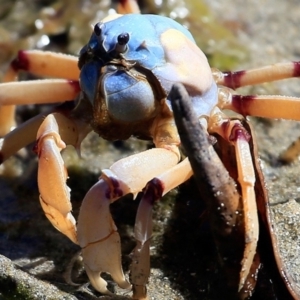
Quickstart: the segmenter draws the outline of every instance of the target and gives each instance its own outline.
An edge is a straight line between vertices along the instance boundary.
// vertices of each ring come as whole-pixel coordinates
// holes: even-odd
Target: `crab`
[[[241,119],[228,117],[222,110],[230,109],[244,116],[249,115],[276,118],[300,119],[296,109],[300,99],[281,96],[242,96],[235,93],[235,89],[242,86],[300,76],[300,63],[283,63],[252,70],[232,73],[211,69],[204,54],[197,46],[190,32],[178,23],[166,17],[151,15],[128,14],[110,16],[95,25],[89,42],[83,47],[78,58],[61,54],[39,51],[20,51],[17,58],[12,63],[4,78],[7,82],[0,85],[1,123],[2,136],[0,154],[2,163],[24,146],[36,140],[35,150],[39,157],[38,180],[41,206],[52,225],[81,247],[85,269],[94,288],[103,294],[111,294],[100,274],[107,271],[121,288],[132,289],[134,300],[147,298],[146,285],[150,274],[149,249],[152,233],[152,206],[165,194],[187,180],[194,174],[188,158],[182,160],[179,148],[181,142],[173,116],[172,103],[175,97],[172,88],[175,83],[183,84],[199,122],[209,136],[217,136],[218,144],[225,143],[232,145],[235,152],[237,181],[230,178],[224,167],[221,172],[229,183],[220,185],[213,193],[212,198],[224,194],[229,200],[229,207],[221,204],[218,208],[220,218],[225,217],[225,231],[231,232],[237,224],[242,224],[243,248],[236,287],[236,293],[247,293],[249,278],[253,274],[252,267],[256,252],[258,237],[258,222],[255,187],[256,174],[250,144],[251,134]],[[67,174],[60,152],[69,144],[78,149],[83,139],[93,130],[107,140],[123,140],[132,136],[153,141],[155,148],[121,159],[103,172],[99,180],[87,193],[82,203],[77,223],[72,215],[69,189],[66,184]],[[124,195],[131,193],[136,196],[142,190],[143,194],[137,213],[134,233],[136,241],[131,268],[130,282],[125,278],[121,265],[120,237],[109,211],[109,205]],[[72,110],[62,105],[46,114],[39,115],[11,131],[14,125],[12,105],[71,101],[75,99],[75,106]],[[21,69],[43,76],[63,78],[21,82],[12,82]],[[216,159],[215,166],[222,166],[222,162]],[[216,141],[212,138],[211,145]]]

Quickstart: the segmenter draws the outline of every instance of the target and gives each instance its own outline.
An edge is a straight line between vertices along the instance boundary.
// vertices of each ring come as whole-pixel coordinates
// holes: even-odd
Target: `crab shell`
[[[95,25],[95,29],[88,43],[81,51],[78,65],[81,69],[80,80],[81,88],[85,96],[93,106],[95,111],[94,116],[94,129],[101,136],[108,139],[125,139],[132,135],[140,136],[145,134],[136,133],[133,129],[122,136],[113,134],[115,124],[119,123],[121,128],[128,124],[137,124],[152,119],[159,114],[162,108],[171,113],[171,106],[167,97],[173,84],[179,82],[185,86],[191,98],[197,116],[209,116],[213,107],[217,104],[217,87],[213,80],[210,67],[204,54],[197,46],[190,32],[183,26],[171,19],[155,15],[146,15],[130,14],[128,15],[115,15],[107,18]],[[119,45],[118,38],[127,34],[128,40],[125,45]]]

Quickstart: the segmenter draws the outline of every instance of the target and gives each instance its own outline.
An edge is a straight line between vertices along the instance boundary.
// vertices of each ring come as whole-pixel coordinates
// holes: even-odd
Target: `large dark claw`
[[[220,262],[224,271],[224,284],[228,287],[226,299],[247,299],[253,294],[255,287],[260,290],[256,299],[261,299],[259,295],[264,295],[263,298],[274,299],[298,299],[294,281],[286,276],[287,272],[280,258],[277,246],[272,250],[272,245],[278,244],[269,224],[270,213],[268,209],[268,197],[260,167],[257,159],[258,155],[255,143],[251,141],[250,146],[255,166],[256,178],[255,190],[257,199],[258,213],[260,217],[260,233],[258,246],[260,255],[256,253],[248,276],[242,289],[238,292],[238,286],[240,267],[244,245],[244,227],[239,193],[237,191],[235,182],[230,176],[227,169],[236,180],[236,173],[233,155],[228,145],[222,139],[218,139],[218,143],[221,149],[217,154],[209,141],[207,133],[201,125],[193,110],[190,99],[183,85],[177,84],[172,87],[169,97],[171,101],[175,120],[182,144],[190,161],[196,182],[208,208],[211,227],[219,253]],[[252,132],[248,123],[242,119],[243,125],[248,131]],[[257,274],[261,265],[263,266],[263,274]],[[258,275],[262,281],[256,286]]]
[[[239,223],[240,215],[239,206],[240,196],[236,188],[236,183],[230,176],[219,157],[210,143],[208,139],[208,135],[199,122],[198,118],[194,112],[188,95],[185,89],[182,85],[176,84],[171,91],[170,96],[172,100],[172,106],[177,127],[181,140],[183,146],[190,161],[198,187],[207,201],[208,208],[214,212],[218,228],[220,226],[218,235],[225,236],[232,234],[234,224]]]
[[[240,196],[237,190],[235,181],[233,180],[209,141],[207,133],[201,125],[198,118],[193,110],[189,96],[183,85],[175,84],[172,89],[169,96],[171,100],[174,116],[182,145],[186,152],[191,164],[196,182],[209,211],[210,222],[215,240],[218,248],[220,261],[226,277],[226,284],[229,288],[229,292],[235,298],[238,293],[239,276],[244,247],[244,230],[241,204],[240,203]],[[251,279],[249,275],[244,285],[248,285],[247,292],[245,286],[239,293],[239,298],[244,299],[250,295],[255,287],[256,279]]]

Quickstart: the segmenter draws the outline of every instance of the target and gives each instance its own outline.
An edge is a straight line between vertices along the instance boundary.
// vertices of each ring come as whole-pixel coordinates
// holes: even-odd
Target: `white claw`
[[[72,241],[78,245],[76,230],[75,231],[76,226],[76,222],[73,216],[70,212],[64,215],[52,206],[47,204],[42,198],[40,195],[40,202],[45,214],[48,219],[56,229],[64,234]]]
[[[121,259],[120,238],[118,233],[114,232],[106,239],[99,242],[95,244],[90,245],[81,251],[82,253],[86,271],[94,288],[100,292],[106,294],[111,293],[106,289],[107,282],[100,276],[101,274],[100,270],[105,272],[110,273],[113,279],[118,285],[120,287],[124,289],[131,289],[131,285],[125,278],[121,265]]]
[[[82,204],[78,220],[78,237],[79,243],[82,248],[82,255],[86,271],[94,288],[100,292],[106,294],[110,294],[106,287],[107,283],[104,279],[100,277],[101,273],[104,272],[110,273],[114,281],[123,289],[130,289],[131,287],[130,283],[125,278],[121,264],[121,255],[120,238],[110,213],[109,204],[110,206],[110,200],[108,196],[110,189],[110,187],[108,183],[101,178],[88,192]]]
[[[178,161],[178,157],[177,152],[173,152],[166,149],[150,149],[150,150],[122,159],[111,166],[110,170],[103,170],[100,180],[88,191],[82,203],[78,219],[77,234],[80,247],[81,245],[84,264],[88,275],[92,284],[99,292],[109,294],[106,281],[100,277],[102,272],[110,273],[114,281],[123,289],[131,289],[131,285],[126,279],[123,272],[121,264],[121,255],[120,238],[110,213],[110,203],[129,193],[135,194],[142,190],[148,181],[176,165]],[[135,255],[138,265],[133,266],[135,281],[135,293],[143,294],[137,299],[144,299],[146,292],[145,286],[148,279],[150,270],[149,261],[149,246],[151,235],[151,222],[146,222],[146,230],[143,224],[139,224],[136,229],[139,233],[137,234],[140,245],[136,248]],[[143,216],[151,220],[151,210],[142,207],[138,223],[141,223]],[[138,278],[140,273],[142,273],[142,278]],[[147,172],[143,169],[147,165]]]
[[[103,294],[113,295],[113,293],[108,290],[107,287],[107,281],[106,281],[100,276],[99,272],[91,270],[88,265],[85,264],[85,269],[91,283],[94,288],[98,291]]]
[[[62,115],[56,113],[47,116],[39,128],[37,135],[37,143],[36,150],[39,157],[38,180],[40,195],[40,202],[46,216],[50,221],[54,227],[71,239],[74,243],[78,243],[76,229],[76,222],[71,212],[72,210],[72,206],[70,200],[70,190],[66,183],[68,176],[60,151],[66,147],[66,145],[62,138],[69,135],[69,142],[73,139],[73,144],[77,139],[76,128],[73,122]],[[63,137],[60,136],[59,129],[63,133]]]

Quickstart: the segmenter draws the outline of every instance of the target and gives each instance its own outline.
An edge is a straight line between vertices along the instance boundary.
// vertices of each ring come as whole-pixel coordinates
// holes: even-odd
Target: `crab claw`
[[[120,238],[113,220],[110,214],[109,207],[110,203],[113,198],[121,196],[121,190],[112,191],[109,183],[102,179],[100,179],[89,191],[85,197],[82,204],[78,221],[78,237],[79,243],[82,249],[82,255],[86,271],[94,288],[104,294],[110,294],[107,288],[107,282],[100,276],[102,272],[110,273],[114,281],[123,289],[130,289],[131,285],[125,278],[121,265],[121,257]],[[96,226],[97,220],[101,220],[101,226]],[[127,190],[124,187],[123,191]]]
[[[127,289],[131,288],[131,284],[126,280],[121,265],[121,252],[119,235],[110,213],[109,206],[112,202],[129,193],[136,194],[144,188],[147,182],[156,176],[176,165],[179,157],[177,153],[166,149],[150,149],[150,150],[122,159],[111,166],[110,170],[103,170],[101,178],[89,191],[84,199],[79,213],[77,229],[79,245],[81,246],[83,259],[87,273],[94,288],[100,292],[106,294],[112,294],[108,291],[106,281],[100,277],[102,272],[106,272],[110,273],[114,281],[122,288]],[[150,253],[143,251],[139,265],[143,268],[149,269],[147,261]],[[146,229],[146,243],[149,247],[148,231]],[[145,276],[148,281],[148,271]],[[145,173],[145,165],[148,169]]]
[[[66,145],[62,138],[67,142],[67,144],[75,144],[77,140],[77,133],[76,128],[72,121],[60,114],[56,113],[47,116],[39,128],[37,135],[37,142],[35,149],[39,157],[38,180],[40,195],[40,202],[46,216],[55,228],[59,230],[75,243],[77,243],[76,224],[75,220],[71,212],[72,208],[70,200],[70,189],[65,183],[68,176],[60,151],[66,147]],[[62,137],[59,132],[59,127],[61,132]]]

